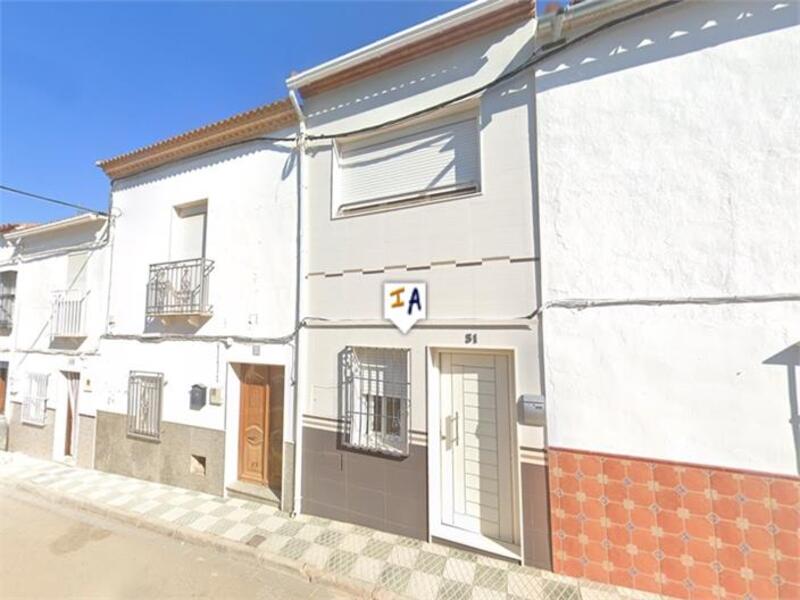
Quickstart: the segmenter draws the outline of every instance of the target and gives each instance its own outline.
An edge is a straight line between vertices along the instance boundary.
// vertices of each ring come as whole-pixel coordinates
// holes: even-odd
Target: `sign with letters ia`
[[[427,314],[427,305],[426,284],[421,282],[385,282],[384,287],[384,318],[390,320],[404,335],[421,319],[425,319]]]

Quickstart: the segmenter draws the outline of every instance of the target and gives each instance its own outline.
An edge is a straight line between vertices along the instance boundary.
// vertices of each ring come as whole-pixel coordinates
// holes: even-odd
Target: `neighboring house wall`
[[[113,183],[113,209],[116,215],[110,297],[109,332],[101,344],[106,375],[103,403],[98,416],[97,468],[220,494],[237,479],[239,418],[239,383],[233,365],[243,363],[280,365],[288,376],[292,371],[292,352],[287,339],[295,328],[297,205],[296,163],[292,145],[255,141],[154,169]],[[146,317],[146,292],[151,264],[188,258],[204,237],[204,257],[214,262],[208,277],[210,316]],[[127,436],[128,387],[130,371],[156,372],[164,375],[160,443]],[[175,207],[205,202],[207,210],[204,229],[179,229],[181,216]],[[191,408],[189,392],[194,384],[221,389],[222,404]],[[285,385],[283,394],[285,442],[292,442],[292,386]],[[203,459],[205,475],[197,474],[198,459]],[[292,132],[275,132],[276,137]]]
[[[303,331],[300,409],[304,415],[302,511],[351,521],[420,538],[439,535],[435,516],[430,514],[432,498],[439,495],[440,478],[430,471],[430,445],[441,442],[430,437],[430,419],[439,420],[438,404],[430,399],[439,382],[431,377],[435,349],[511,351],[512,380],[507,405],[512,425],[509,434],[515,497],[502,511],[513,513],[518,543],[522,537],[529,563],[549,565],[545,479],[533,471],[544,471],[542,428],[515,426],[515,400],[521,393],[541,393],[537,322],[526,318],[537,308],[537,249],[534,239],[529,130],[532,126],[533,97],[530,83],[522,76],[495,87],[467,106],[479,121],[480,192],[468,196],[350,216],[338,214],[342,198],[335,146],[329,141],[312,141],[307,157],[308,209],[304,223],[307,254],[304,268],[309,328]],[[530,56],[533,26],[527,23],[509,27],[331,91],[303,100],[309,134],[339,132],[371,126],[436,104],[486,83]],[[394,458],[347,449],[341,439],[348,420],[342,406],[341,356],[347,346],[409,349],[410,353],[410,456]],[[382,318],[384,281],[426,281],[428,292],[428,319],[404,337]],[[518,497],[521,487],[540,496],[545,502],[533,504]],[[517,454],[532,458],[538,464],[518,466]],[[520,502],[528,504],[524,525],[519,520]],[[466,334],[476,334],[477,344],[467,345]],[[441,113],[429,115],[428,124],[436,123]],[[535,528],[546,535],[533,536]]]
[[[538,67],[536,79],[538,185],[541,209],[545,357],[555,571],[684,597],[726,592],[728,597],[798,597],[800,562],[797,539],[798,489],[797,371],[800,336],[800,281],[798,133],[800,31],[796,4],[765,2],[691,2],[635,20],[561,52]],[[608,301],[611,305],[586,307],[579,302]],[[749,297],[765,297],[773,301],[744,301]]]
[[[107,304],[106,287],[108,247],[106,219],[100,218],[53,231],[31,232],[7,247],[6,258],[0,270],[13,270],[17,273],[13,329],[9,335],[0,339],[0,361],[8,362],[8,384],[6,410],[9,424],[8,449],[55,460],[71,459],[81,466],[91,467],[93,463],[94,420],[96,399],[95,384],[101,376],[97,354],[99,338],[103,331]],[[22,423],[22,412],[31,374],[47,377],[45,418],[42,424]],[[77,374],[77,398],[69,399],[67,373]],[[61,310],[53,309],[58,296],[62,301]]]

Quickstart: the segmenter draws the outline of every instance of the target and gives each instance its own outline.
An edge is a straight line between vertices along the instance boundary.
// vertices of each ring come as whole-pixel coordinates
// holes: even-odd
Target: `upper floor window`
[[[13,325],[13,316],[16,292],[16,279],[17,275],[15,271],[5,271],[0,274],[0,335],[8,334],[11,330]]]
[[[171,226],[170,247],[170,261],[177,261],[204,258],[206,249],[207,201],[200,201],[181,205],[175,207]]]
[[[437,119],[370,136],[354,141],[339,143],[335,157],[334,177],[336,212],[340,215],[354,214],[477,192],[480,188],[480,151],[478,115],[473,111],[461,112]]]
[[[66,279],[64,289],[53,291],[51,310],[51,338],[78,337],[84,337],[86,298],[88,291],[86,283],[89,257],[89,253],[84,252],[67,255]]]
[[[89,254],[88,252],[74,253],[67,256],[67,269],[65,287],[66,290],[85,290],[86,288]]]

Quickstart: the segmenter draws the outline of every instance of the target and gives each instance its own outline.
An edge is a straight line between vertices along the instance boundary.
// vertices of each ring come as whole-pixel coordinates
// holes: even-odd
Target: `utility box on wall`
[[[209,404],[213,406],[218,406],[222,405],[222,389],[219,387],[211,387],[209,390]]]
[[[196,384],[191,386],[190,397],[190,408],[193,410],[200,410],[205,406],[207,398],[207,386],[200,384]]]
[[[541,395],[524,394],[520,396],[518,403],[518,420],[521,425],[538,426],[546,426],[545,396]]]

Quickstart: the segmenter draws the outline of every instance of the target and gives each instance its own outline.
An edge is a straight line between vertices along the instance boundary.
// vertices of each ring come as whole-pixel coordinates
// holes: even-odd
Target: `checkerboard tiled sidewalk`
[[[306,573],[322,573],[365,593],[392,593],[397,596],[422,600],[499,600],[503,599],[592,600],[646,597],[643,593],[593,584],[455,549],[340,522],[304,515],[293,518],[269,506],[237,499],[229,499],[92,470],[79,469],[18,454],[0,453],[0,482],[34,487],[50,495],[62,496],[98,507],[116,509],[136,519],[196,532],[198,536],[211,534],[251,547],[269,561],[269,555]]]

